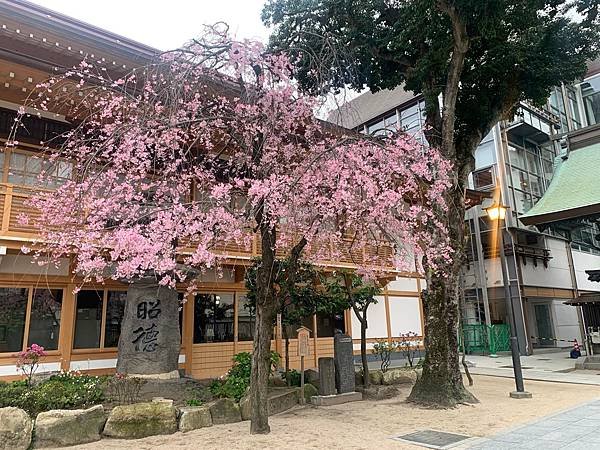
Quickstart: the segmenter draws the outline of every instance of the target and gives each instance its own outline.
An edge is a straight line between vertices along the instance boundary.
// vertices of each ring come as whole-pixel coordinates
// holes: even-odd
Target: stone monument
[[[318,359],[319,377],[319,394],[323,396],[336,395],[335,373],[335,369],[334,358],[328,357],[322,357]]]
[[[334,337],[334,350],[335,372],[335,382],[338,394],[342,394],[356,391],[355,390],[355,373],[354,366],[353,343],[352,338],[345,334],[336,334]]]
[[[156,279],[152,277],[148,277],[136,281],[129,285],[118,348],[117,372],[135,376],[158,378],[175,378],[179,376],[178,369],[178,363],[181,341],[179,322],[179,303],[177,291],[164,286],[159,286]]]
[[[362,394],[359,392],[355,392],[354,369],[353,346],[352,337],[343,334],[339,334],[334,337],[334,358],[319,358],[319,395],[311,397],[311,403],[317,406],[330,406],[349,402],[362,400]]]

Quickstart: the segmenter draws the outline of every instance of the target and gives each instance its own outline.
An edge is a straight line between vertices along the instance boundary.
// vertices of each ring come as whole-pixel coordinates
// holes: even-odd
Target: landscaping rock
[[[209,427],[213,425],[210,409],[206,406],[199,406],[195,407],[183,407],[179,409],[180,414],[179,423],[179,431],[185,432],[205,427]]]
[[[313,369],[308,369],[304,372],[305,374],[305,383],[309,383],[316,387],[318,390],[319,388],[319,372]]]
[[[97,405],[88,409],[68,410],[52,410],[40,413],[37,417],[35,423],[35,433],[34,448],[55,447],[74,445],[92,442],[100,440],[102,428],[106,420],[103,405]]]
[[[24,410],[14,407],[0,408],[0,450],[24,450],[28,449],[31,443],[33,424],[32,420]]]
[[[358,386],[362,385],[363,383],[363,379],[362,372],[358,371],[355,371],[355,385]]]
[[[285,411],[297,405],[299,402],[300,388],[271,388],[269,391],[268,414],[271,415]],[[249,396],[247,395],[241,399],[239,405],[242,420],[249,420],[251,415],[251,405]],[[311,385],[309,389],[306,387],[310,385],[305,385],[305,394],[316,395],[316,388]]]
[[[250,420],[251,416],[251,405],[249,395],[246,395],[240,400],[239,405],[241,417],[243,421]]]
[[[149,402],[129,405],[117,406],[111,412],[106,423],[103,434],[109,437],[128,439],[135,439],[149,436],[158,435],[171,434],[177,431],[177,416],[175,407],[167,403],[159,402]]]
[[[318,394],[318,388],[313,385],[309,383],[306,383],[304,387],[304,396],[306,403],[310,403],[313,396],[317,396]]]
[[[376,385],[380,385],[383,384],[383,372],[380,370],[370,370],[369,372],[369,376],[370,384]]]
[[[240,422],[242,419],[239,405],[230,399],[224,398],[216,401],[209,406],[212,422],[214,425],[231,423]]]
[[[357,386],[357,390],[363,394],[363,398],[369,400],[383,400],[395,397],[400,393],[399,389],[394,385],[373,385],[366,389],[362,386]]]
[[[382,374],[382,381],[384,385],[407,384],[411,384],[415,382],[417,377],[415,371],[408,369],[391,369]]]

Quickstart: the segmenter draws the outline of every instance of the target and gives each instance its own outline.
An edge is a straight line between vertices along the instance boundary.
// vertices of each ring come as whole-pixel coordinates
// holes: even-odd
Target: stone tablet
[[[177,292],[167,287],[159,286],[154,278],[150,278],[136,281],[129,286],[118,349],[117,371],[126,374],[153,375],[170,373],[178,370],[178,361],[181,342],[179,327],[179,302]]]
[[[336,394],[335,376],[335,369],[334,358],[328,357],[323,357],[318,359],[319,375],[319,393],[321,396],[334,395]]]
[[[355,374],[354,365],[353,344],[352,339],[350,336],[343,334],[338,334],[334,336],[334,349],[335,371],[335,377],[337,392],[341,394],[347,393],[355,391]]]

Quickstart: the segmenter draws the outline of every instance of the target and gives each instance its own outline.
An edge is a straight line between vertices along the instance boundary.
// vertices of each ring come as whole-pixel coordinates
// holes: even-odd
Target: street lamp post
[[[516,331],[516,320],[508,273],[508,268],[506,258],[503,231],[500,225],[505,218],[508,207],[503,205],[498,202],[496,202],[489,207],[485,209],[490,220],[497,223],[498,245],[501,263],[501,267],[503,279],[505,301],[508,309],[510,333],[510,343],[516,390],[509,393],[510,397],[518,399],[525,398],[531,398],[532,394],[524,389],[524,384]]]

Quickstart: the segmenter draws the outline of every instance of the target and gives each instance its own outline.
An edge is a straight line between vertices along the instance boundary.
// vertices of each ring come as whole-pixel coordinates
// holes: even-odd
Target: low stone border
[[[24,410],[12,407],[0,408],[0,450],[27,450],[31,448],[40,448],[77,445],[97,441],[104,437],[127,439],[135,439],[155,435],[171,434],[178,431],[186,432],[209,426],[239,422],[249,419],[249,401],[243,399],[239,404],[230,399],[219,399],[202,406],[176,408],[171,399],[156,398],[151,402],[146,402],[117,406],[106,416],[103,406],[99,405],[86,409],[70,410],[53,410],[40,413],[34,422]],[[293,390],[284,390],[270,398],[269,413],[273,414],[281,412],[299,403],[300,388]],[[316,390],[312,385],[308,390],[312,395]]]

